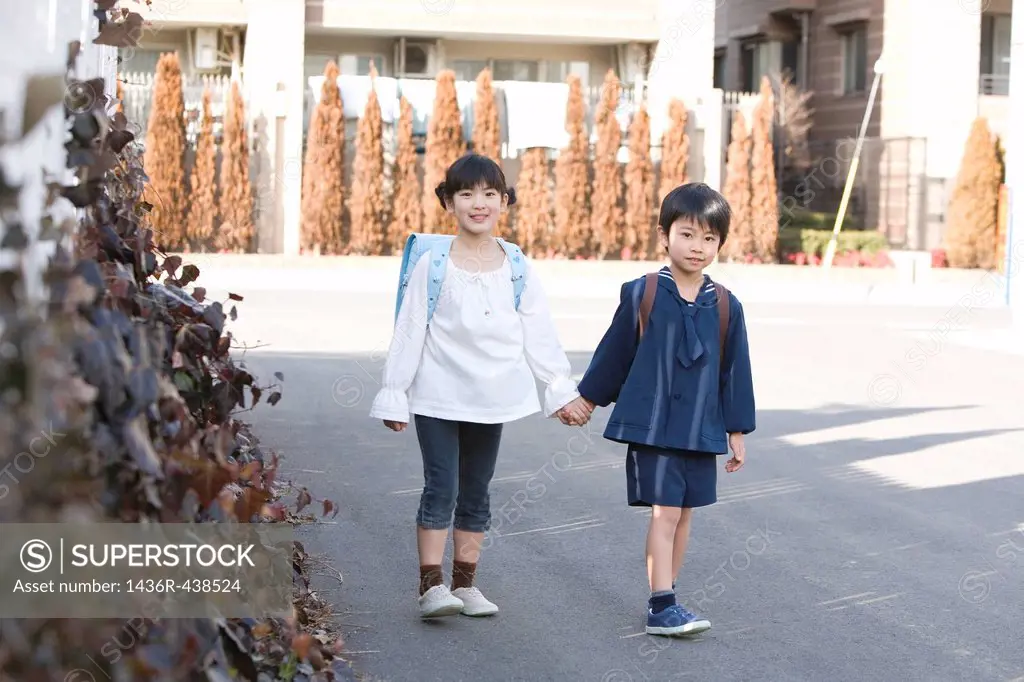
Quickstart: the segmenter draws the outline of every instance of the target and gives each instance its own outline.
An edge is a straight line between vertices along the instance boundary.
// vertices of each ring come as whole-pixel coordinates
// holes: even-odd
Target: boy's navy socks
[[[649,606],[652,612],[656,614],[677,603],[674,591],[660,591],[652,593],[649,602]]]

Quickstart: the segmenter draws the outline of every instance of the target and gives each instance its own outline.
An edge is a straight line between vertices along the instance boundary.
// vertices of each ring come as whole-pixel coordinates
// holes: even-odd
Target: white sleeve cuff
[[[375,397],[370,413],[371,418],[405,423],[409,423],[409,411],[408,398],[404,392],[394,389],[382,388]]]
[[[577,384],[570,378],[566,376],[558,376],[552,380],[550,384],[546,387],[544,399],[544,410],[545,416],[550,417],[567,404],[578,397]]]

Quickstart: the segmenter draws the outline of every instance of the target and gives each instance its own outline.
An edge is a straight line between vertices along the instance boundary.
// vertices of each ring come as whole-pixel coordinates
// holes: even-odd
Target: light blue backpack
[[[450,250],[454,235],[413,233],[409,236],[404,248],[400,270],[395,313],[396,322],[410,277],[419,259],[425,255],[431,259],[429,266],[428,280],[427,323],[431,320],[439,298]],[[499,244],[505,252],[511,266],[515,309],[518,311],[525,282],[524,278],[526,265],[525,258],[520,248],[513,243],[497,238]]]

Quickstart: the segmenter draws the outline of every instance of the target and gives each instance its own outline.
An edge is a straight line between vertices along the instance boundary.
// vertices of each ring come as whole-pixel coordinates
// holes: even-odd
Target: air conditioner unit
[[[217,69],[219,62],[218,56],[219,50],[219,30],[214,27],[200,27],[195,29],[193,48],[193,66],[198,70]]]
[[[435,43],[427,42],[418,42],[408,41],[404,38],[399,40],[396,49],[397,63],[396,71],[400,77],[421,78],[430,78],[436,76],[437,66],[437,47]]]

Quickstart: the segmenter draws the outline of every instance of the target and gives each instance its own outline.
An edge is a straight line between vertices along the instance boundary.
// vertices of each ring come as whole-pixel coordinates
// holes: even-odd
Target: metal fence
[[[194,148],[202,124],[201,115],[204,90],[209,89],[211,96],[211,110],[214,120],[214,132],[219,144],[222,134],[224,113],[231,85],[230,76],[198,76],[182,75],[182,86],[186,120],[186,135],[189,147]],[[155,86],[155,74],[151,72],[133,72],[119,75],[124,91],[124,104],[126,117],[140,127],[137,139],[144,139],[153,103],[153,97]]]
[[[941,244],[946,212],[952,181],[944,178],[930,178],[927,171],[927,139],[915,137],[885,138],[865,138],[844,222],[851,229],[877,229],[886,237],[892,247],[919,250],[935,248]],[[783,214],[801,210],[834,214],[838,211],[856,143],[854,138],[807,142],[809,164],[804,168],[783,167],[781,155],[777,153],[777,180]],[[748,121],[759,100],[758,93],[725,92],[723,104],[723,183],[726,176],[727,150],[732,138],[732,123],[736,112],[741,110]]]
[[[923,138],[904,137],[900,138],[865,138],[846,214],[845,225],[853,229],[878,229],[894,248],[925,249],[934,247],[940,239],[949,187],[949,182],[943,179],[929,178],[927,174],[927,141]],[[784,170],[781,174],[780,191],[783,209],[834,213],[838,211],[856,144],[855,138],[809,143],[811,166],[798,171]]]

